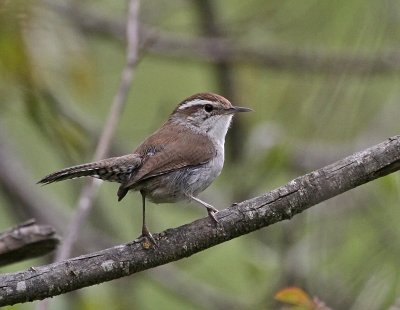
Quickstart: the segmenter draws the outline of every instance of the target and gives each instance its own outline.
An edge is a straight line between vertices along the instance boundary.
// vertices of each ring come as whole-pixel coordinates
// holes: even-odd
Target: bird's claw
[[[207,210],[209,217],[216,223],[214,224],[218,224],[219,222],[217,218],[216,219],[215,215],[218,211],[218,210],[212,207],[213,208],[207,208]]]
[[[142,233],[140,237],[138,238],[143,244],[146,248],[150,248],[152,244],[155,247],[157,247],[157,243],[154,238],[153,236],[147,228],[148,227],[144,226],[142,228]]]

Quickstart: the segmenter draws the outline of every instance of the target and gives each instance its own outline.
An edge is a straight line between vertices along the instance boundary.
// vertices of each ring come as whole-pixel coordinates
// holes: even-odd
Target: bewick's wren
[[[118,190],[118,201],[125,197],[129,190],[140,191],[142,198],[143,217],[142,236],[147,237],[154,243],[154,239],[147,228],[145,218],[145,197],[155,203],[162,203],[175,202],[183,200],[193,200],[205,207],[210,217],[217,222],[214,213],[219,211],[209,204],[197,198],[198,194],[206,189],[221,172],[224,161],[224,147],[225,137],[231,122],[234,113],[251,111],[251,109],[233,106],[228,100],[221,96],[209,93],[200,93],[187,98],[179,104],[162,127],[142,142],[132,154],[104,159],[99,161],[71,167],[48,175],[38,182],[45,184],[79,177],[88,176],[99,178],[103,180],[117,182],[121,184]]]

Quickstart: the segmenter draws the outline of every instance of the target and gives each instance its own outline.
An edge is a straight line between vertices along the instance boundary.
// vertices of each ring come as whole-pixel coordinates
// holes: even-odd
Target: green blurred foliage
[[[400,295],[400,228],[397,223],[400,216],[400,176],[396,173],[323,203],[291,220],[237,239],[173,264],[189,279],[185,285],[195,294],[199,284],[228,299],[239,300],[249,309],[278,309],[273,297],[276,291],[287,286],[297,286],[320,298],[334,309],[387,309]],[[56,169],[90,160],[100,131],[117,88],[124,63],[124,45],[113,38],[83,32],[70,19],[60,16],[43,2],[19,1],[0,1],[0,123],[16,153],[16,160],[20,160],[33,176],[32,186],[45,195],[57,197],[69,205],[72,213],[82,182],[72,181],[37,189],[33,181]],[[229,153],[223,173],[202,196],[221,210],[233,202],[262,194],[298,176],[399,133],[400,99],[397,74],[357,75],[346,69],[341,74],[317,73],[272,69],[262,65],[233,63],[234,85],[240,105],[252,107],[257,113],[238,116],[243,128],[243,162],[231,163]],[[332,1],[324,0],[269,0],[233,1],[215,0],[218,22],[236,43],[264,49],[271,47],[315,50],[322,53],[352,52],[374,56],[398,48],[400,29],[400,6],[397,1],[349,0]],[[212,63],[174,58],[143,52],[137,67],[131,91],[113,143],[113,154],[122,154],[130,151],[163,122],[179,101],[195,92],[219,90]],[[206,309],[204,305],[189,296],[182,296],[179,285],[162,283],[151,276],[154,270],[51,299],[51,309],[145,309],[164,308]],[[90,224],[100,229],[120,243],[127,242],[138,235],[141,222],[140,197],[132,194],[117,205],[115,184],[106,184],[101,188],[95,209],[90,217]],[[146,25],[178,35],[196,35],[201,33],[192,1],[172,0],[167,2],[142,1],[140,19]],[[203,210],[184,204],[152,206],[148,209],[149,226],[154,232],[183,224],[205,215]],[[121,22],[125,16],[126,3],[115,1],[77,1],[72,3]],[[0,195],[0,226],[3,230],[21,221],[9,200]],[[48,262],[45,258],[7,267],[1,271],[13,271]],[[9,309],[32,309],[36,304],[23,304]]]

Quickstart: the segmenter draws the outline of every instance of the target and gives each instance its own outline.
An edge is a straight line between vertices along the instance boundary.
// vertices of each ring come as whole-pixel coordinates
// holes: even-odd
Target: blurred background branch
[[[396,49],[383,51],[378,54],[374,53],[341,51],[333,52],[323,48],[303,48],[299,47],[293,48],[279,44],[260,47],[251,46],[248,42],[242,42],[223,33],[219,23],[214,20],[219,15],[214,13],[213,3],[194,0],[202,26],[204,36],[185,36],[163,31],[142,23],[140,27],[140,46],[144,51],[162,57],[168,57],[183,60],[207,62],[215,63],[218,68],[218,72],[224,72],[229,63],[242,64],[240,63],[264,66],[271,70],[282,70],[294,73],[310,73],[334,75],[343,73],[355,75],[377,75],[398,73],[400,69],[400,54]],[[125,40],[124,31],[124,23],[100,14],[76,4],[61,4],[44,0],[46,4],[64,17],[71,20],[76,27],[87,34],[110,37],[121,41]]]

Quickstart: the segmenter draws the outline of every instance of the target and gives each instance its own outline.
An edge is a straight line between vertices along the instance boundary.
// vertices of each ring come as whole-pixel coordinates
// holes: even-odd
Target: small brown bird
[[[233,114],[240,112],[248,112],[252,109],[233,106],[227,99],[219,95],[210,93],[198,93],[182,101],[171,114],[166,122],[154,133],[142,142],[132,154],[105,159],[64,169],[53,173],[43,178],[38,183],[47,184],[68,179],[87,176],[98,178],[108,181],[117,182],[121,184],[118,190],[118,201],[124,198],[129,190],[140,191],[142,198],[143,219],[142,228],[142,237],[147,237],[155,244],[155,240],[147,228],[145,217],[145,198],[155,203],[166,203],[184,200],[193,200],[206,208],[210,217],[217,223],[215,213],[219,211],[209,204],[197,198],[198,194],[206,189],[221,172],[224,161],[224,147],[225,137],[231,122]]]

